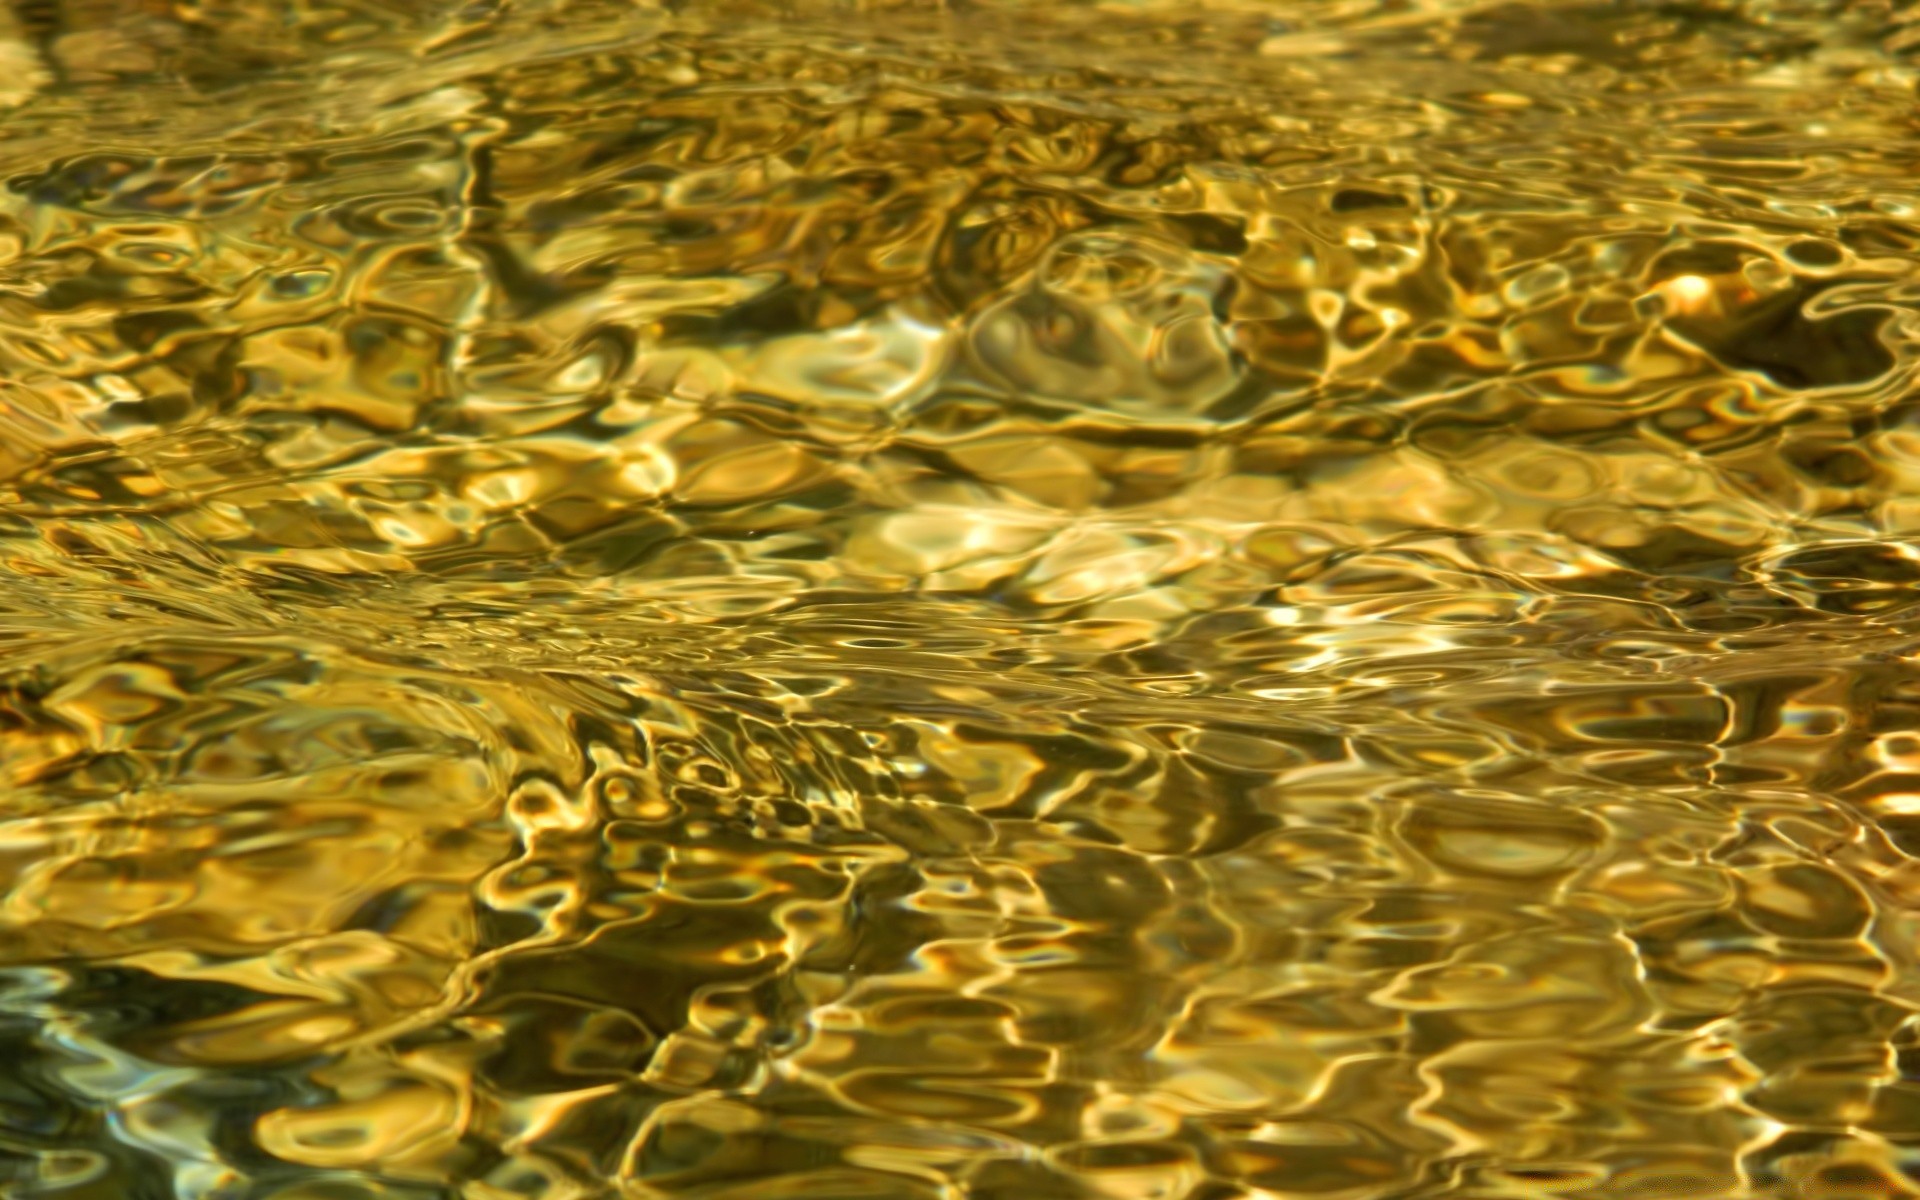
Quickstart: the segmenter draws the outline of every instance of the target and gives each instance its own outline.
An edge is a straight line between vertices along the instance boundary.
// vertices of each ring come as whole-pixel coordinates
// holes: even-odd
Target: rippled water
[[[1920,1195],[1920,168],[1913,14],[1864,2],[1486,3],[1475,0],[710,2],[706,0],[17,0],[0,22],[0,1185],[7,1199],[1197,1200],[1854,1198]]]

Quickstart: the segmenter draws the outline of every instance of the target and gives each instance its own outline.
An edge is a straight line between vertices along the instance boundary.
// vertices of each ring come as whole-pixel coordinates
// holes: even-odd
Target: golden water
[[[1920,1195],[1920,155],[1914,91],[1920,24],[1870,2],[792,0],[18,0],[0,20],[0,1188],[7,1200],[505,1200],[509,1197],[870,1200],[1883,1197]]]

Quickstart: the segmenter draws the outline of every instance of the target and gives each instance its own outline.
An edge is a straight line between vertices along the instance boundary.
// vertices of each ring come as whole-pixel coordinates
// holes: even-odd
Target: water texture
[[[21,0],[0,13],[0,1195],[10,1200],[1417,1200],[1853,1200],[1920,1195],[1920,159],[1920,14],[1874,3],[1404,0],[474,0]]]

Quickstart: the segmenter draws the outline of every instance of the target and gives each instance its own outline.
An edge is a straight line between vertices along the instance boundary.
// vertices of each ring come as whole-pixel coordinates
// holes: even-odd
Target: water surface
[[[31,0],[0,20],[0,1196],[70,1200],[1306,1200],[1843,1200],[1920,1195],[1920,404],[1920,154],[1913,100],[1920,26],[1886,5],[1774,1],[1524,4],[1470,0],[774,2]]]

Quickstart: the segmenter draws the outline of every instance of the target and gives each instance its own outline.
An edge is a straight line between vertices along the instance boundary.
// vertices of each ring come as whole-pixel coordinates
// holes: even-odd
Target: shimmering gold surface
[[[714,2],[21,0],[0,25],[0,1194],[12,1198],[865,1200],[1893,1197],[1920,1194],[1920,407],[1920,174],[1909,14],[1864,2],[1480,3],[1473,0]]]

